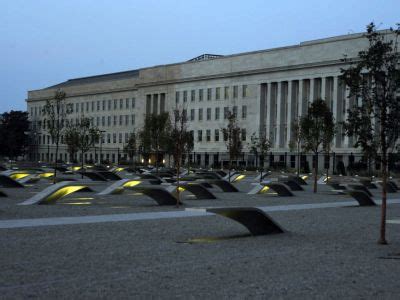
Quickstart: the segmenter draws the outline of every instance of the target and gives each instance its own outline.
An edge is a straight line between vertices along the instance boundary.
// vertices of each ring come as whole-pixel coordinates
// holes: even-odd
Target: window
[[[131,125],[134,125],[135,123],[135,115],[131,115]]]
[[[179,103],[180,93],[179,91],[176,91],[175,100],[177,104]]]
[[[233,98],[238,98],[238,86],[236,85],[234,86],[233,87]]]
[[[131,104],[132,108],[135,108],[135,98],[132,98],[131,100],[132,102],[132,106]]]
[[[125,142],[126,144],[129,140],[129,134],[127,133],[125,133]]]
[[[110,112],[111,111],[112,105],[112,104],[111,100],[108,100],[107,103],[107,108]]]
[[[247,85],[243,85],[242,88],[242,97],[244,98],[248,96],[248,87]]]
[[[199,89],[199,101],[203,101],[203,89]]]
[[[209,142],[211,141],[211,130],[206,130],[206,141]]]
[[[97,111],[101,110],[100,109],[100,101],[97,101]]]
[[[199,108],[198,113],[198,120],[201,121],[203,120],[203,109],[201,108]]]
[[[201,142],[202,140],[202,130],[198,130],[198,142]]]
[[[105,116],[102,116],[102,126],[105,126]]]
[[[111,126],[111,116],[108,116],[107,119],[107,126]]]
[[[224,119],[227,119],[228,117],[229,112],[229,108],[228,107],[224,107]]]
[[[104,99],[102,102],[102,110],[105,111],[106,103],[106,102]]]
[[[78,114],[79,111],[79,103],[76,103],[76,109],[75,109]]]
[[[220,116],[220,109],[221,108],[217,107],[215,109],[215,120],[219,120]]]
[[[123,99],[120,99],[119,104],[119,109],[123,109]]]
[[[129,115],[125,115],[125,126],[129,125]]]
[[[84,105],[83,101],[80,105],[81,110],[82,114],[84,111]]]
[[[242,141],[246,141],[246,129],[241,129],[241,135]]]
[[[233,107],[232,111],[235,118],[237,118],[237,117],[238,113],[237,115],[238,110],[237,106],[233,106]]]
[[[195,100],[195,90],[191,90],[191,102],[194,102]]]
[[[212,98],[212,90],[213,89],[209,88],[207,90],[207,99],[209,102]]]
[[[215,134],[214,132],[215,140],[217,143],[219,140],[219,129],[215,129]]]
[[[121,114],[119,117],[119,125],[122,126],[123,122],[123,117]]]
[[[207,108],[207,120],[211,120],[211,108]]]
[[[113,143],[116,143],[116,133],[113,133]]]
[[[117,124],[117,116],[113,116],[113,125],[116,126]]]
[[[121,142],[122,144],[122,133],[119,133],[119,140],[118,138],[120,144]]]
[[[89,110],[89,102],[86,102],[86,112],[90,111]]]
[[[243,105],[245,106],[242,106],[242,119],[246,119],[247,115],[247,106]]]
[[[111,143],[111,134],[107,134],[107,143]]]
[[[113,109],[116,110],[117,108],[117,104],[118,100],[116,99],[115,98],[113,102],[114,106],[113,104]]]
[[[100,118],[98,115],[96,118],[96,126],[100,126]]]
[[[187,102],[187,91],[184,91],[183,94],[183,102]]]
[[[229,87],[225,86],[227,87],[224,87],[224,99],[228,99],[229,97]]]
[[[190,118],[191,121],[194,121],[195,117],[195,109],[191,109]]]
[[[125,101],[125,109],[128,109],[129,107],[129,98],[126,98]]]
[[[93,100],[91,103],[91,111],[94,112],[94,109],[95,103]]]
[[[216,100],[219,100],[220,98],[220,87],[217,87],[216,90]]]

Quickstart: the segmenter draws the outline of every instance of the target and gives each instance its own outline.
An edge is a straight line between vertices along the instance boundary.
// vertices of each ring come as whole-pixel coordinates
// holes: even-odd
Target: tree
[[[85,162],[84,155],[98,142],[100,135],[100,130],[95,126],[93,126],[90,118],[82,116],[78,122],[73,125],[68,126],[65,135],[65,141],[68,147],[68,148],[72,148],[76,149],[81,152],[82,157],[81,162],[82,170]]]
[[[300,123],[300,119],[297,119],[292,122],[291,127],[291,135],[292,133],[291,139],[289,143],[289,148],[291,152],[296,151],[297,155],[297,174],[299,177],[300,173],[300,152],[302,140],[302,135]]]
[[[308,107],[308,114],[301,117],[300,124],[300,129],[302,134],[303,142],[302,146],[305,151],[310,151],[313,153],[314,165],[314,194],[317,190],[318,162],[318,152],[325,152],[334,137],[335,127],[333,115],[325,101],[321,99],[317,99]]]
[[[137,140],[135,132],[131,132],[133,133],[130,133],[128,141],[123,150],[125,154],[127,154],[130,159],[132,163],[132,167],[134,168],[134,156],[136,155],[137,147]]]
[[[0,119],[0,155],[7,156],[11,159],[15,159],[19,156],[24,154],[24,150],[25,150],[28,144],[28,137],[26,133],[29,129],[28,113],[21,111],[12,111],[1,114]]]
[[[230,183],[230,174],[232,166],[232,160],[236,160],[242,152],[242,146],[243,148],[241,137],[241,129],[238,125],[236,115],[232,112],[228,110],[227,115],[228,123],[226,127],[221,129],[224,137],[225,144],[226,144],[229,156],[229,162],[228,179]]]
[[[172,128],[170,135],[171,140],[175,142],[170,144],[173,146],[172,150],[176,172],[177,182],[177,208],[180,203],[180,191],[179,187],[180,181],[180,172],[183,154],[192,146],[193,142],[192,135],[187,130],[187,115],[185,110],[175,109],[174,112],[174,116]]]
[[[159,156],[160,152],[165,150],[165,146],[167,145],[168,137],[170,133],[170,122],[169,113],[165,112],[158,115],[156,114],[150,114],[146,115],[143,128],[139,133],[142,148],[144,152],[151,153],[151,152],[155,153],[155,165],[158,174],[159,160]]]
[[[391,29],[387,32],[378,32],[373,22],[367,26],[366,37],[369,43],[367,49],[359,52],[356,61],[343,60],[350,63],[350,67],[342,70],[343,80],[350,89],[349,98],[356,99],[356,104],[348,110],[348,117],[344,127],[347,135],[355,137],[355,147],[360,147],[366,156],[381,160],[382,168],[382,179],[383,183],[380,228],[379,244],[387,244],[386,235],[386,211],[388,168],[388,152],[395,150],[396,144],[399,137],[400,115],[400,99],[396,96],[400,88],[400,72],[399,63],[398,40],[400,33],[400,24],[396,30]]]
[[[80,139],[79,132],[79,128],[73,124],[67,122],[67,125],[64,132],[64,142],[67,146],[67,150],[69,154],[71,162],[76,162],[76,154],[78,153],[79,147],[79,137]]]
[[[43,109],[43,112],[47,119],[44,120],[45,123],[47,120],[47,130],[52,139],[56,146],[55,158],[54,163],[54,170],[53,183],[56,183],[57,165],[59,146],[64,128],[64,123],[66,119],[66,115],[70,112],[70,106],[66,106],[65,101],[66,97],[66,93],[60,89],[55,92],[54,99],[48,99]]]
[[[258,154],[260,158],[260,182],[262,181],[264,165],[264,159],[268,152],[271,147],[271,143],[269,139],[267,137],[265,127],[263,131],[262,129],[258,134],[258,135],[254,132],[251,137],[250,148],[251,152],[255,155],[257,161]]]

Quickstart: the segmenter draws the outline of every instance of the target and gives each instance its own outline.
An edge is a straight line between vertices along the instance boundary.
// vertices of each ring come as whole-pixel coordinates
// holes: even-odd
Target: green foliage
[[[312,152],[315,154],[324,151],[329,148],[335,133],[335,126],[333,117],[332,113],[324,100],[320,99],[317,99],[309,106],[307,115],[301,117],[300,123],[301,137],[303,142],[301,147],[307,152]]]
[[[250,150],[255,156],[259,155],[261,158],[262,163],[263,161],[271,147],[271,143],[266,134],[266,130],[265,129],[261,131],[258,134],[254,132],[251,136],[250,139],[250,145],[249,143]]]
[[[240,155],[242,151],[243,146],[241,138],[241,129],[238,125],[236,116],[233,112],[229,111],[228,110],[227,115],[228,123],[226,127],[221,129],[223,130],[222,131],[225,143],[226,144],[229,155],[230,165],[232,160],[236,160]]]
[[[73,158],[77,151],[81,151],[82,155],[90,150],[99,140],[100,134],[100,130],[95,126],[91,124],[91,119],[83,116],[76,124],[70,124],[66,127],[64,137],[64,141],[68,148],[68,151]]]
[[[10,158],[15,158],[20,155],[23,155],[26,148],[29,142],[28,137],[25,132],[29,131],[28,113],[20,111],[12,111],[1,114],[0,121],[0,154],[4,156],[8,156]]]

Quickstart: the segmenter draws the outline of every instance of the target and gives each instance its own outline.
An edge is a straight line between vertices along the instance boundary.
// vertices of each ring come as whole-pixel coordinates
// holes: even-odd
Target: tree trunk
[[[317,193],[317,183],[318,169],[318,165],[317,163],[318,159],[316,153],[314,156],[314,183],[313,192],[316,193]]]
[[[57,164],[58,150],[59,146],[57,142],[56,144],[55,160],[54,167],[53,183],[54,184],[56,184],[57,180],[56,182],[57,170]]]
[[[381,210],[380,231],[380,237],[378,241],[378,244],[386,245],[387,244],[386,235],[386,220],[387,198],[387,183],[388,179],[387,170],[387,155],[386,151],[383,151],[382,156],[382,169],[383,167],[382,176],[383,185],[382,190],[382,201]]]
[[[179,158],[176,166],[177,166],[176,170],[177,182],[177,200],[176,207],[179,208],[180,202],[180,191],[179,187],[180,183],[180,158]]]
[[[231,172],[231,162],[232,164],[231,159],[230,157],[229,159],[228,174],[228,182],[232,181],[231,180],[231,174],[230,176]]]
[[[81,177],[83,180],[83,173],[82,173],[84,170],[84,152],[82,151],[81,166]]]

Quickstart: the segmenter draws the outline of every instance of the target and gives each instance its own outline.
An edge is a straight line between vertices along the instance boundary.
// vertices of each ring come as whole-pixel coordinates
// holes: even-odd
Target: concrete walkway
[[[195,217],[213,215],[205,212],[205,209],[199,208],[189,208],[184,211],[164,212],[135,213],[123,214],[100,215],[92,216],[68,217],[46,218],[24,219],[20,219],[4,220],[0,221],[0,229],[20,228],[29,227],[49,226],[60,225],[83,224],[98,223],[132,221],[161,219],[180,218]],[[340,207],[358,206],[357,201],[345,201],[341,202],[322,203],[314,204],[299,204],[287,205],[269,206],[257,207],[266,212],[273,212],[284,211],[301,210],[316,209]],[[396,204],[400,203],[400,199],[391,199],[386,201],[389,204]],[[375,202],[379,204],[382,202],[378,200]]]

